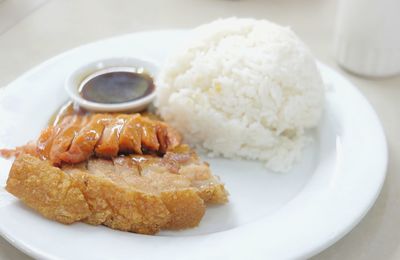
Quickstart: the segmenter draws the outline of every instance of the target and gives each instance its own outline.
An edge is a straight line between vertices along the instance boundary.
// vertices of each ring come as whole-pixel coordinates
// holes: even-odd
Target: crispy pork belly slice
[[[198,191],[191,186],[191,181],[183,176],[166,172],[149,172],[144,176],[131,158],[127,157],[118,157],[113,160],[95,159],[88,160],[87,169],[88,174],[101,178],[106,179],[122,187],[157,196],[162,200],[169,212],[169,220],[160,228],[179,229],[197,226],[205,212],[205,207],[204,202],[198,194]]]
[[[208,164],[204,162],[202,162],[195,152],[187,145],[180,145],[169,151],[161,158],[146,156],[142,157],[135,155],[130,156],[138,162],[142,175],[152,174],[156,172],[161,173],[167,172],[172,174],[179,175],[190,181],[190,186],[196,189],[199,196],[207,203],[222,204],[228,202],[228,194],[218,177],[212,174]]]
[[[85,197],[91,211],[91,214],[86,218],[83,221],[89,224],[96,225],[102,224],[120,230],[146,234],[153,234],[159,231],[162,226],[169,222],[170,218],[170,213],[159,196],[149,193],[144,193],[120,184],[109,179],[91,174],[83,171],[73,173],[70,176],[81,184],[81,189],[85,195]]]
[[[89,207],[81,190],[79,183],[72,178],[66,173],[58,168],[51,166],[47,161],[43,161],[33,156],[26,154],[22,154],[14,161],[7,181],[6,190],[22,200],[25,204],[34,209],[46,217],[67,224],[82,220],[88,217],[91,213]]]
[[[106,178],[90,174],[85,169],[85,163],[66,167],[65,171],[53,166],[47,161],[43,161],[36,157],[26,154],[22,154],[15,161],[11,169],[7,183],[6,190],[22,200],[27,205],[48,218],[66,224],[81,221],[94,225],[103,224],[115,229],[146,234],[153,234],[159,231],[161,227],[167,225],[171,218],[171,214],[162,200],[160,196],[148,193],[143,193],[117,183]]]
[[[61,168],[52,166],[50,162],[28,154],[21,154],[15,161],[10,172],[6,189],[11,193],[18,197],[29,206],[48,218],[67,224],[77,221],[81,221],[95,225],[102,224],[115,229],[147,234],[153,234],[162,229],[181,229],[197,226],[203,217],[206,208],[205,203],[227,203],[227,194],[223,184],[211,173],[207,163],[202,162],[195,152],[186,145],[181,145],[166,153],[164,157],[158,157],[154,155],[139,155],[119,156],[112,159],[91,158],[87,161],[77,164],[62,164]]]
[[[208,164],[204,162],[202,162],[195,152],[187,145],[180,145],[165,154],[163,158],[145,155],[140,156],[138,155],[132,155],[130,156],[138,165],[141,175],[145,177],[148,176],[152,176],[155,174],[163,174],[169,176],[165,174],[179,176],[189,182],[190,187],[195,188],[199,196],[207,203],[222,204],[228,202],[228,193],[218,177],[212,174]]]

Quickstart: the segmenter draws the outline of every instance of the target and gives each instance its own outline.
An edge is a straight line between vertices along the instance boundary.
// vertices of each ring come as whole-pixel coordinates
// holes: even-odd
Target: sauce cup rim
[[[155,84],[159,69],[157,64],[151,60],[133,57],[111,57],[92,61],[84,64],[76,69],[66,77],[64,84],[66,91],[73,102],[90,111],[101,112],[119,112],[128,111],[137,112],[143,110],[155,99],[157,87],[157,85],[151,94],[136,100],[126,102],[109,104],[110,103],[101,103],[87,100],[82,97],[79,92],[79,88],[83,80],[96,72],[110,68],[120,67],[121,68],[143,68],[152,78]]]

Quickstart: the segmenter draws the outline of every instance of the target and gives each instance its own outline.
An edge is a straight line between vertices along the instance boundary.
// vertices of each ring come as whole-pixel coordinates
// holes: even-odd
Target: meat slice
[[[156,122],[144,117],[139,117],[135,119],[140,130],[141,138],[141,143],[143,147],[142,150],[153,151],[158,151],[160,145],[158,141],[157,134],[157,126]]]
[[[127,154],[131,153],[142,154],[141,145],[141,132],[139,127],[140,127],[137,122],[137,118],[141,115],[137,114],[136,114],[131,116],[129,115],[120,115],[119,118],[122,118],[125,122],[124,126],[121,132],[119,139],[119,148],[120,152]]]
[[[56,134],[56,128],[52,126],[50,126],[42,131],[40,136],[38,140],[37,141],[37,151],[41,159],[45,160],[50,157],[50,153],[53,141]]]
[[[172,149],[178,146],[182,143],[182,137],[179,132],[175,129],[165,124],[164,124],[167,130],[167,138],[168,148]]]
[[[2,157],[8,159],[13,157],[17,157],[22,154],[29,154],[35,156],[39,156],[39,154],[37,152],[37,148],[35,143],[34,142],[30,142],[26,144],[27,145],[17,147],[13,149],[0,149],[0,157]]]
[[[227,193],[222,183],[211,172],[207,163],[202,162],[195,152],[186,145],[181,145],[169,151],[162,157],[151,155],[121,155],[112,159],[91,158],[86,162],[78,164],[63,164],[60,168],[52,166],[49,162],[28,154],[23,154],[18,157],[11,168],[6,188],[9,192],[20,198],[26,204],[48,218],[67,224],[80,221],[95,225],[102,224],[115,229],[147,234],[153,234],[162,229],[180,229],[198,226],[206,210],[206,203],[216,203],[221,204],[227,202]]]
[[[37,153],[42,160],[49,160],[55,165],[59,165],[62,163],[79,163],[85,161],[93,155],[103,158],[111,158],[123,154],[127,155],[132,154],[153,154],[161,156],[181,143],[181,136],[176,130],[159,121],[137,114],[80,114],[63,116],[61,123],[50,126],[43,130],[35,145],[31,144],[19,147],[13,150],[7,149],[0,150],[0,156],[7,157],[18,155],[23,152],[35,155]]]
[[[136,162],[132,160],[129,156],[117,156],[119,157],[114,157],[112,160],[114,166],[114,170],[116,174],[124,176],[140,176],[140,170]]]
[[[60,165],[61,161],[60,155],[68,150],[72,142],[76,135],[80,130],[82,126],[87,122],[87,116],[82,116],[74,115],[69,123],[67,123],[66,127],[60,129],[59,133],[56,132],[52,144],[49,155],[50,160],[56,165]]]
[[[75,118],[72,116],[67,116],[63,118],[60,123],[54,126],[50,126],[43,130],[40,135],[36,143],[37,148],[36,149],[38,154],[41,159],[46,160],[51,157],[50,156],[51,150],[54,140],[54,139],[60,132],[63,129],[71,123]]]
[[[156,126],[156,133],[159,144],[159,150],[158,148],[159,153],[164,154],[165,154],[168,148],[168,134],[167,127],[163,124],[159,124],[157,125]]]
[[[99,141],[102,135],[105,125],[104,121],[108,118],[101,114],[96,114],[90,118],[88,125],[84,126],[79,132],[73,140],[69,150],[59,155],[59,157],[63,162],[70,163],[78,163],[86,160],[92,156],[96,145]]]
[[[44,161],[28,154],[22,154],[14,161],[8,178],[6,187],[7,191],[11,193],[20,199],[28,206],[34,209],[46,217],[67,224],[82,220],[91,214],[89,208],[78,182],[71,178],[69,174],[58,168],[50,165],[48,161]]]
[[[109,158],[117,156],[119,151],[119,136],[124,124],[124,120],[118,117],[114,118],[112,117],[104,119],[105,123],[105,127],[102,135],[95,149],[96,156],[105,158]]]

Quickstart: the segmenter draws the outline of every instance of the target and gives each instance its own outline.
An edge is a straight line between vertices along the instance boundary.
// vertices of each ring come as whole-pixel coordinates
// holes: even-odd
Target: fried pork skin
[[[36,210],[47,218],[67,224],[80,221],[95,225],[103,224],[111,228],[145,234],[155,234],[161,229],[182,229],[197,226],[205,213],[205,203],[227,203],[227,194],[223,185],[211,173],[207,164],[201,162],[195,153],[188,146],[182,145],[171,151],[167,152],[163,158],[147,155],[119,156],[112,160],[100,159],[91,159],[87,162],[73,165],[69,164],[63,165],[61,169],[53,166],[48,162],[28,154],[21,154],[15,161],[11,169],[7,183],[6,189],[30,207]]]

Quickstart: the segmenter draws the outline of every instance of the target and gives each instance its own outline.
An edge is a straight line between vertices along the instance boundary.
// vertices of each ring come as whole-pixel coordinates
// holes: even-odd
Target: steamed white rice
[[[315,127],[318,123],[323,107],[323,84],[313,57],[307,48],[290,29],[262,20],[229,18],[201,26],[193,31],[188,42],[168,60],[162,71],[158,84],[159,88],[156,105],[160,114],[165,120],[183,133],[186,142],[205,150],[212,155],[233,158],[239,157],[263,161],[268,168],[275,171],[288,171],[299,157],[306,142],[305,129]]]

